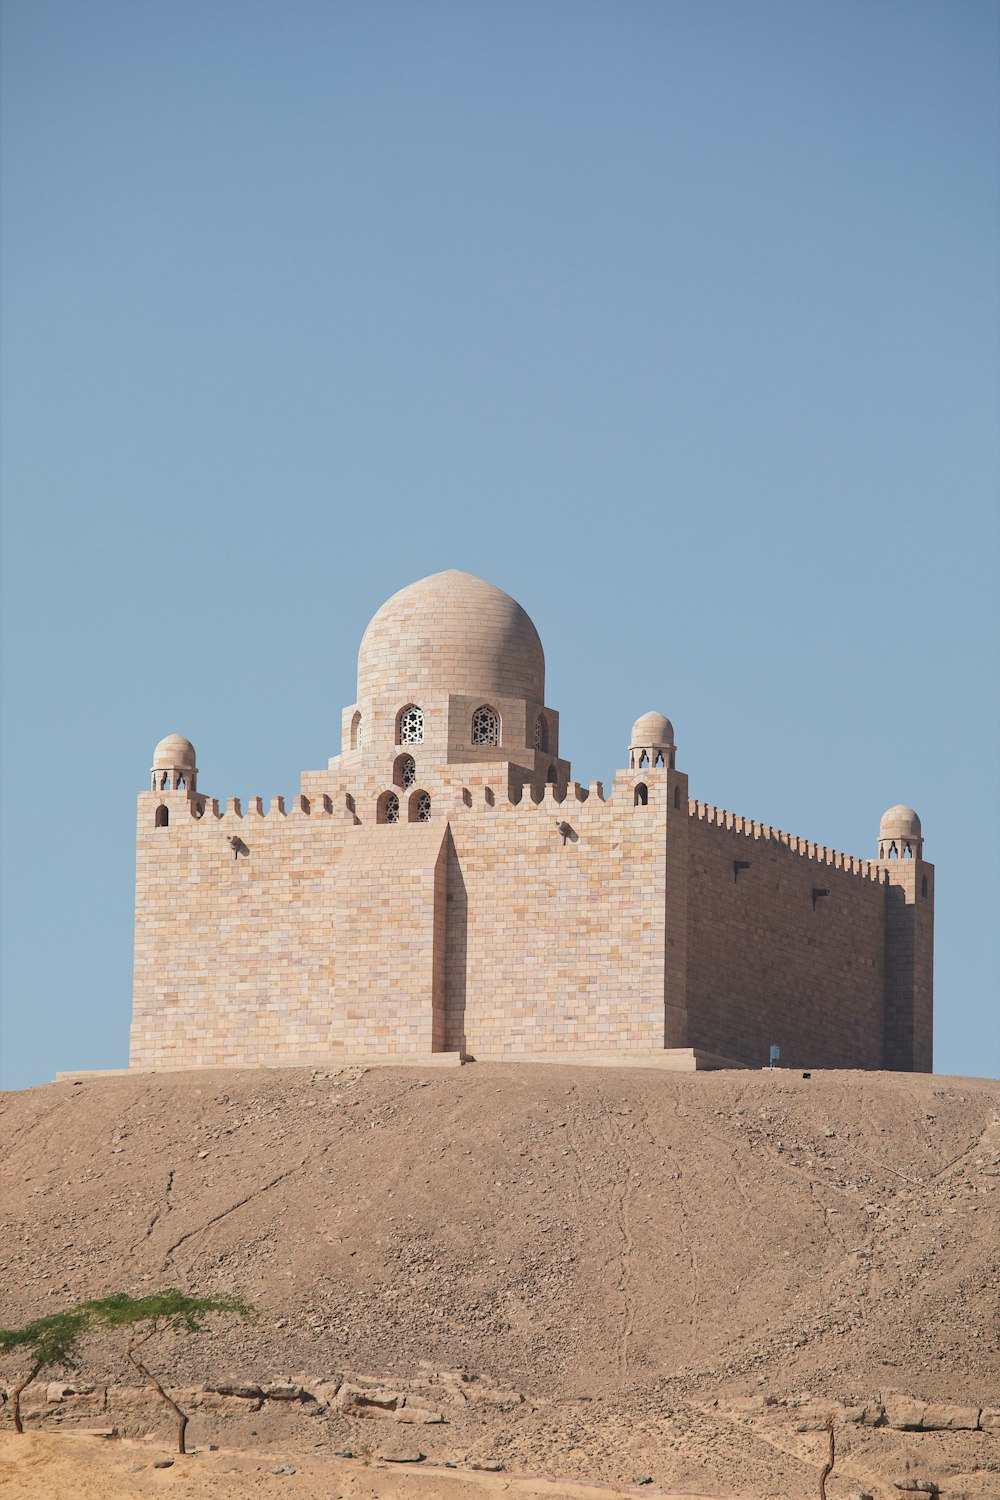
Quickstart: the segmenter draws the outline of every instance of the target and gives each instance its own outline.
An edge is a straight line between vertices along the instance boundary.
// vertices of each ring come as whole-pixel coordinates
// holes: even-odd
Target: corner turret
[[[648,712],[637,719],[632,728],[629,749],[629,768],[635,770],[649,768],[673,769],[675,765],[676,748],[672,723],[660,712]]]
[[[886,811],[880,821],[878,845],[878,857],[880,861],[901,858],[922,858],[923,842],[920,818],[913,809],[898,803]]]
[[[195,749],[189,740],[179,734],[171,734],[162,739],[155,747],[151,772],[151,790],[155,792],[184,790],[189,796],[197,790],[197,770]]]
[[[885,1068],[892,1070],[932,1072],[934,868],[924,860],[921,820],[913,809],[900,803],[885,811],[879,825],[878,862],[885,884],[886,912],[885,971]]]

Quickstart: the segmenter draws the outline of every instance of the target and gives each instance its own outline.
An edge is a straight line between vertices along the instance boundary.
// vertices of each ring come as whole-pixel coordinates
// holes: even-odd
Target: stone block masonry
[[[544,700],[544,655],[531,619],[509,596],[468,574],[444,573],[405,588],[378,611],[361,642],[357,701],[342,712],[343,747],[324,770],[305,772],[297,798],[220,803],[200,792],[194,747],[178,734],[161,741],[138,808],[133,1068],[305,1065],[345,1058],[594,1056],[648,1061],[666,1053],[764,1066],[773,1042],[789,1066],[931,1069],[933,878],[916,813],[896,806],[882,818],[876,861],[845,856],[689,798],[669,719],[649,712],[633,725],[626,762],[610,789],[579,786],[559,750],[559,716]]]

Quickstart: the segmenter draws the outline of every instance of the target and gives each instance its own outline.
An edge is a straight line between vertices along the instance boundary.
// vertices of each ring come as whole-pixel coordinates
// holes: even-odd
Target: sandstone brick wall
[[[193,818],[185,793],[144,794],[138,798],[135,975],[131,1062],[135,1067],[290,1062],[328,1053],[335,971],[334,930],[338,865],[350,823],[343,811],[334,814],[328,799],[313,798],[307,815],[297,798],[286,815],[278,798],[266,815],[256,798],[239,817],[234,798],[220,817],[215,803],[207,800],[202,818]],[[153,826],[157,806],[169,807],[169,827]],[[234,855],[226,839],[240,837],[250,853]]]
[[[222,814],[211,800],[199,819],[183,792],[139,797],[133,1066],[151,1067],[308,1062],[342,1053],[387,1055],[448,1049],[511,1054],[574,1049],[645,1051],[664,1046],[667,775],[649,775],[648,805],[634,806],[632,777],[617,783],[611,798],[571,786],[561,802],[550,786],[512,801],[507,785],[450,788],[430,777],[436,813],[431,823],[375,824],[370,789],[358,801],[368,821],[349,811],[343,791],[297,798],[286,815],[278,798],[267,814],[255,798],[242,815],[234,798]],[[158,806],[169,808],[169,826],[154,826]],[[675,964],[672,982],[682,1007],[681,974]]]
[[[444,1050],[445,881],[447,824],[442,820],[425,824],[369,825],[352,829],[336,873],[335,921],[330,936],[334,957],[334,985],[327,1003],[330,1011],[329,1052],[371,1056]]]
[[[932,1007],[934,867],[922,859],[884,861],[881,867],[889,883],[886,888],[886,936],[885,1067],[898,1070],[932,1071]]]
[[[664,1047],[692,1047],[760,1067],[776,1041],[786,1066],[930,1068],[933,868],[921,860],[873,864],[840,856],[686,799],[686,777],[670,769],[620,774],[607,800],[600,788],[511,788],[509,767],[496,765],[491,785],[477,771],[464,786],[429,768],[419,776],[433,797],[430,823],[375,823],[379,768],[352,787],[307,773],[310,795],[264,811],[259,799],[225,807],[186,792],[139,796],[135,987],[131,1061],[140,1067],[310,1063],[342,1054],[396,1056],[445,1050],[512,1057],[564,1051],[647,1052]],[[155,826],[159,807],[169,808],[169,826]],[[640,782],[649,800],[635,805]]]
[[[766,1065],[771,1042],[780,1045],[782,1066],[881,1068],[884,1050],[885,938],[885,893],[877,866],[845,858],[698,804],[690,804],[687,985],[690,1044],[756,1066]],[[734,861],[750,861],[751,868],[735,872]],[[812,897],[816,888],[829,890],[829,896]]]
[[[619,782],[606,802],[595,792],[585,800],[556,801],[549,790],[537,805],[527,793],[519,806],[477,807],[453,818],[448,890],[447,1045],[485,1054],[594,1050],[647,1051],[664,1045],[664,986],[666,784],[662,780],[646,806],[633,806],[631,784]]]

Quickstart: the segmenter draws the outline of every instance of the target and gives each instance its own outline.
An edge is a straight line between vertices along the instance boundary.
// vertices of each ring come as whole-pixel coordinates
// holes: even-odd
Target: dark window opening
[[[634,806],[648,805],[648,788],[646,784],[639,782],[634,789]]]
[[[168,826],[169,820],[169,812],[167,807],[161,804],[156,810],[155,819],[155,827],[164,827]]]
[[[400,806],[398,796],[393,792],[384,792],[379,800],[377,814],[377,821],[384,824],[395,823],[399,822]]]

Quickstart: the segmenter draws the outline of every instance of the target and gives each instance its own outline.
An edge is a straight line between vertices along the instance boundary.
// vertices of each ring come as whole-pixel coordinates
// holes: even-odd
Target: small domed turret
[[[629,750],[629,765],[631,769],[650,767],[673,768],[676,749],[672,724],[662,713],[651,711],[638,718],[632,727]]]
[[[880,860],[921,857],[923,845],[921,822],[916,812],[908,806],[898,804],[887,810],[882,816],[879,829],[879,847],[878,856]]]
[[[185,790],[190,793],[195,791],[197,772],[195,748],[188,739],[178,734],[171,734],[162,739],[155,747],[151,772],[152,778],[152,791]]]

